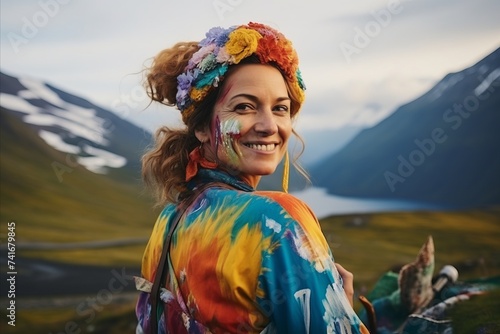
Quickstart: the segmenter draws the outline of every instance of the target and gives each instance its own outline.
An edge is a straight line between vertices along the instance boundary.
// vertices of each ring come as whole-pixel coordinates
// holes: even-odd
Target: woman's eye
[[[247,111],[252,109],[252,106],[251,105],[242,103],[243,104],[239,104],[233,109],[236,111],[242,112],[243,111]]]
[[[274,108],[274,111],[283,112],[287,112],[289,111],[289,107],[285,105],[279,105]]]

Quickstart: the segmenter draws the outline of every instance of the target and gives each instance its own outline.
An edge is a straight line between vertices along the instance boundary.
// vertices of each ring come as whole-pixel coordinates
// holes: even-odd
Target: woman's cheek
[[[223,160],[224,162],[228,164],[232,167],[239,167],[239,160],[242,154],[236,141],[241,137],[240,128],[241,130],[241,125],[239,121],[233,118],[222,121],[217,117],[216,120],[215,130],[217,138],[215,142],[218,144],[217,151],[222,156],[219,156],[219,160]]]

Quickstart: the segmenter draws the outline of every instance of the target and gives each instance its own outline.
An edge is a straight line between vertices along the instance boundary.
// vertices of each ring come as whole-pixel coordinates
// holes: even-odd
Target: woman
[[[143,157],[143,176],[148,183],[156,188],[161,203],[165,206],[157,221],[144,254],[141,279],[136,282],[141,294],[137,304],[138,332],[150,332],[157,322],[160,333],[368,333],[352,309],[352,275],[340,266],[334,264],[333,257],[315,216],[303,202],[286,193],[288,177],[288,142],[294,132],[292,126],[304,99],[304,87],[298,66],[298,59],[290,41],[278,31],[256,22],[245,25],[228,28],[212,28],[201,42],[180,43],[162,52],[155,58],[147,76],[147,87],[152,100],[178,107],[186,127],[180,131],[162,127],[156,134],[156,146]],[[255,191],[261,176],[273,173],[284,157],[284,192]],[[153,286],[155,279],[166,287],[161,290],[161,306],[151,305],[156,297]],[[165,269],[158,269],[163,250],[167,250]]]

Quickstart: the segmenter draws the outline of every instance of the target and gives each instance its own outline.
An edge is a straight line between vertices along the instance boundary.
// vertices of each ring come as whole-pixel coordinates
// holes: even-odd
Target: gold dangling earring
[[[288,193],[289,174],[289,156],[288,149],[285,153],[284,160],[284,165],[282,183],[283,192]]]

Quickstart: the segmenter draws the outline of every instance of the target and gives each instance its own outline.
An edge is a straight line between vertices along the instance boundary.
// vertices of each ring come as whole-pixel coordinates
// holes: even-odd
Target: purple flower
[[[221,47],[225,45],[229,38],[229,34],[236,28],[234,27],[229,27],[231,28],[225,29],[215,38],[215,44],[219,47]]]
[[[186,104],[188,95],[188,90],[178,90],[176,94],[176,98],[177,104],[179,107],[183,107]]]
[[[183,90],[188,90],[191,86],[191,84],[194,79],[193,75],[191,71],[188,71],[185,73],[180,74],[177,78],[178,87],[178,91]]]
[[[206,46],[214,43],[214,42],[219,36],[220,35],[224,33],[225,29],[221,27],[213,27],[206,33],[206,37],[202,40],[199,43],[200,46]]]
[[[184,73],[180,74],[177,78],[177,83],[178,83],[177,87],[176,100],[178,106],[184,106],[187,102],[189,98],[189,92],[192,88],[192,85],[199,73],[198,68],[193,71],[189,70]]]
[[[217,46],[224,46],[228,39],[229,34],[237,27],[235,26],[226,29],[221,27],[214,27],[209,30],[206,34],[206,36],[203,40],[199,42],[199,46],[204,47],[202,46],[207,46],[213,44]]]

